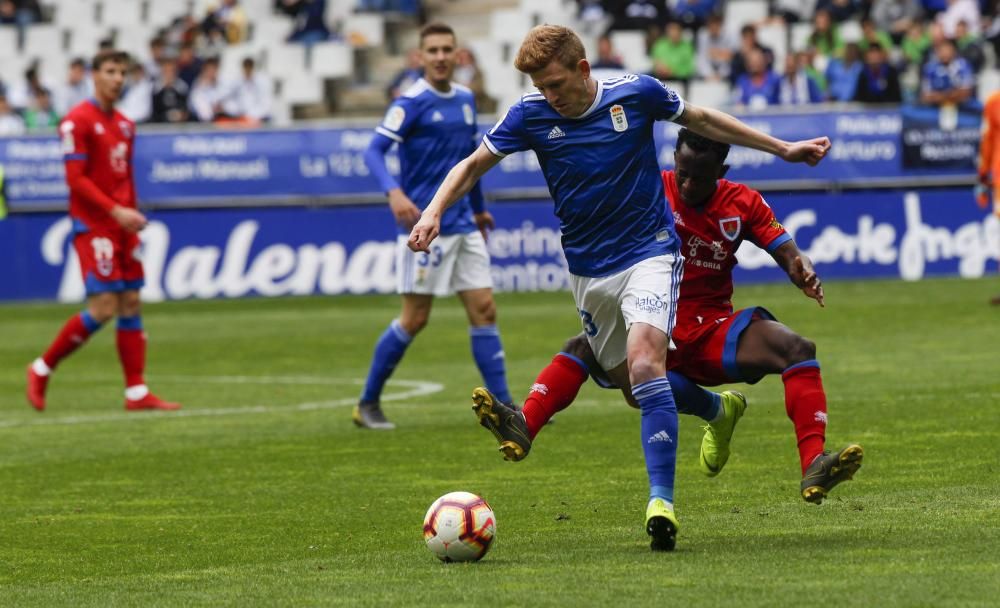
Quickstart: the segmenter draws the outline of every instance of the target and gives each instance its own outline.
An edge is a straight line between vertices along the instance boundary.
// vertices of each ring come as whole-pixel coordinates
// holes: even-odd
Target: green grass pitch
[[[155,392],[186,404],[182,413],[125,414],[111,327],[62,365],[51,384],[48,411],[36,414],[22,399],[24,368],[78,306],[10,305],[0,307],[0,606],[336,605],[659,606],[997,606],[1000,588],[1000,311],[985,304],[1000,283],[989,281],[830,282],[827,309],[820,309],[788,285],[738,287],[738,305],[761,304],[818,345],[830,407],[829,446],[858,441],[866,448],[864,468],[819,507],[801,501],[794,438],[777,376],[748,389],[750,408],[737,431],[733,456],[721,477],[707,480],[697,471],[699,420],[681,417],[677,501],[681,527],[676,553],[651,554],[642,527],[646,485],[636,414],[613,392],[586,385],[577,403],[544,430],[527,461],[502,462],[492,437],[475,423],[468,396],[479,381],[469,351],[464,315],[455,300],[439,300],[427,330],[414,342],[388,389],[387,414],[400,428],[387,434],[357,430],[349,419],[375,340],[398,310],[395,297],[352,297],[165,303],[146,307],[145,324],[150,336],[149,381]],[[512,391],[521,399],[536,374],[579,326],[569,293],[498,296]],[[433,499],[453,489],[479,493],[492,504],[498,519],[497,541],[478,564],[442,564],[424,548],[420,521]]]

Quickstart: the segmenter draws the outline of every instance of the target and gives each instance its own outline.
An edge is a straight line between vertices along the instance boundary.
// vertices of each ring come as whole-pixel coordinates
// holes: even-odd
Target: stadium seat
[[[838,31],[842,40],[846,43],[862,41],[863,33],[859,21],[849,20],[843,22],[838,25]]]
[[[6,61],[8,57],[12,57],[19,54],[18,39],[18,33],[16,28],[12,27],[4,27],[0,29],[0,56]]]
[[[788,52],[788,32],[786,26],[782,23],[770,23],[757,26],[757,38],[772,50],[774,54],[774,70],[780,73],[783,68],[783,63]]]
[[[105,26],[125,28],[131,29],[142,28],[142,3],[135,0],[101,0],[100,23]]]
[[[64,31],[59,26],[35,24],[27,28],[22,52],[24,55],[41,58],[44,64],[51,68],[63,63],[65,58]]]
[[[790,35],[790,49],[795,52],[807,49],[809,46],[809,38],[814,30],[812,23],[805,22],[791,24]]]
[[[106,37],[109,33],[106,28],[94,25],[84,28],[82,27],[69,29],[69,51],[72,56],[80,56],[89,61],[98,50],[98,44],[100,40]],[[146,44],[140,49],[133,49],[129,52],[140,54],[145,54]]]
[[[504,56],[502,44],[489,39],[471,39],[466,45],[471,51],[475,57],[477,63],[484,75],[489,75],[498,67],[503,67],[509,63]]]
[[[647,72],[653,67],[646,48],[646,39],[644,31],[618,30],[611,33],[611,41],[614,48],[623,59],[626,69],[630,72],[643,73]]]
[[[345,19],[343,31],[347,39],[353,43],[360,43],[360,46],[369,47],[379,47],[383,46],[385,35],[385,18],[379,14],[355,14]]]
[[[767,0],[732,0],[726,3],[724,15],[724,22],[727,26],[727,28],[733,35],[738,37],[740,28],[747,24],[756,24],[764,20],[768,17],[768,5]]]
[[[156,29],[167,26],[177,18],[183,16],[187,10],[187,3],[167,2],[162,2],[150,1],[147,6],[146,23],[155,30]]]
[[[729,104],[731,96],[730,88],[727,82],[722,82],[699,80],[693,80],[690,84],[688,94],[688,101],[698,106],[715,107],[721,107]]]
[[[576,19],[576,3],[572,1],[568,2],[561,0],[520,0],[520,11],[530,17],[533,24],[554,24],[574,27]]]
[[[146,57],[148,53],[149,41],[155,34],[148,29],[118,25],[115,28],[115,33],[114,40],[116,48],[123,50],[135,57]]]
[[[274,79],[285,77],[291,74],[305,73],[306,63],[306,47],[302,44],[282,43],[266,47],[266,70]]]
[[[224,80],[233,80],[241,77],[242,71],[242,61],[248,57],[252,57],[260,67],[264,62],[264,45],[258,42],[245,43],[230,45],[224,48],[220,58],[220,77]]]
[[[514,48],[518,47],[526,34],[534,25],[532,16],[517,9],[511,10],[494,10],[490,16],[490,39],[498,42],[510,44]]]
[[[311,45],[309,55],[309,72],[319,77],[334,78],[341,78],[350,77],[354,70],[354,52],[350,46],[342,42],[326,42]]]
[[[259,45],[268,45],[282,43],[287,40],[294,28],[294,24],[292,20],[286,16],[278,15],[273,15],[272,17],[264,20],[252,22],[250,36],[251,41]]]
[[[290,104],[310,104],[320,102],[323,96],[323,83],[321,78],[303,71],[287,71],[280,77],[274,77],[281,82],[281,91],[280,98]]]
[[[57,25],[65,27],[71,27],[75,29],[83,29],[96,23],[97,2],[90,0],[77,0],[70,2],[59,2],[54,5],[53,22]]]
[[[487,94],[499,100],[518,100],[522,94],[530,89],[530,84],[526,84],[521,73],[512,68],[495,70],[484,79],[484,84]],[[505,110],[506,106],[500,104],[501,111]]]

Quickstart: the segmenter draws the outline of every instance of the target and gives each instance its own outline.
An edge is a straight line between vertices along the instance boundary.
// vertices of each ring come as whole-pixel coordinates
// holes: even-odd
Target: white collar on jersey
[[[455,96],[457,92],[457,89],[454,82],[450,82],[450,90],[447,92],[438,91],[432,84],[423,77],[422,77],[417,81],[423,84],[425,89],[435,95],[441,98],[451,98]]]
[[[596,85],[596,92],[594,101],[585,112],[578,116],[569,118],[573,120],[579,120],[587,117],[594,112],[601,103],[604,89],[602,81],[595,79]]]

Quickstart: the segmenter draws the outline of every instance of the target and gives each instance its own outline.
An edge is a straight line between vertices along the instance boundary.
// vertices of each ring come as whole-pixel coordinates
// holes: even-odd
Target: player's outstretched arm
[[[502,159],[494,154],[482,143],[474,152],[452,168],[430,202],[424,210],[419,220],[413,228],[407,243],[411,250],[428,252],[430,243],[439,235],[440,221],[443,212],[470,191],[477,181]]]
[[[826,137],[822,137],[795,142],[789,142],[772,137],[747,125],[736,118],[721,111],[688,104],[677,121],[703,136],[726,143],[748,147],[770,153],[789,162],[804,162],[812,166],[818,164],[825,156],[830,148],[830,140]]]
[[[775,260],[788,275],[790,280],[808,297],[816,300],[821,307],[825,307],[825,301],[822,283],[816,272],[810,259],[800,251],[793,240],[788,240],[776,249],[772,254]]]

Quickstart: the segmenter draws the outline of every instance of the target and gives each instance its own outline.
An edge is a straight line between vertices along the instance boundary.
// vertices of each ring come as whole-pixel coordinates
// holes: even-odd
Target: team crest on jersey
[[[725,218],[719,220],[719,225],[722,233],[725,238],[731,241],[735,241],[739,236],[741,229],[741,218],[737,216]]]
[[[770,221],[770,226],[772,229],[779,230],[784,230],[783,226],[773,215]]]
[[[119,121],[119,127],[122,134],[126,139],[131,138],[131,129],[129,123],[125,121]]]
[[[617,104],[610,107],[610,114],[613,127],[616,132],[625,132],[628,128],[628,123],[626,114],[623,107]]]
[[[468,125],[474,125],[474,113],[472,107],[468,104],[463,104],[462,109],[465,122]]]
[[[96,134],[101,135],[105,134],[105,129],[102,123],[96,123],[94,126],[94,130]]]
[[[398,131],[405,119],[405,110],[399,106],[393,106],[387,113],[384,119],[383,123],[386,129],[393,131]]]

